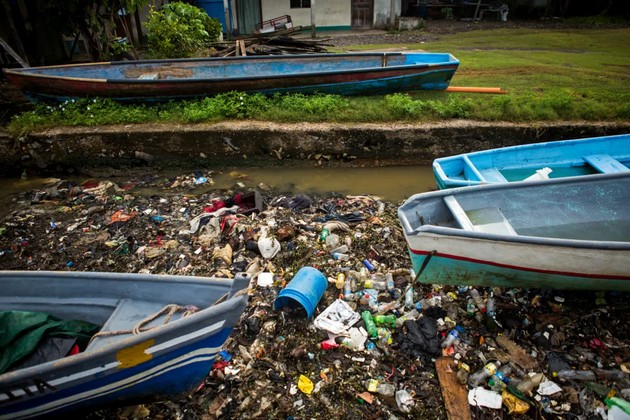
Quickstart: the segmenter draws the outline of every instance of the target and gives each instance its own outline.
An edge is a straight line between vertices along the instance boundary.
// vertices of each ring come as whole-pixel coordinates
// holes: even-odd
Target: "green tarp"
[[[99,330],[100,326],[88,322],[77,320],[62,320],[46,313],[19,311],[0,311],[0,374],[5,372],[15,363],[32,353],[37,347],[42,339],[46,337],[75,337],[80,347],[84,348],[90,337]]]

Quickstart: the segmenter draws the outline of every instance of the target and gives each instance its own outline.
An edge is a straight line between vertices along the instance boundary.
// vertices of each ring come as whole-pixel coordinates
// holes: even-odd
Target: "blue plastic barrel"
[[[299,270],[291,281],[278,295],[274,302],[274,308],[278,310],[284,307],[296,307],[300,305],[304,308],[309,319],[311,317],[319,301],[322,297],[326,289],[328,283],[326,277],[318,270],[312,267],[304,267]]]

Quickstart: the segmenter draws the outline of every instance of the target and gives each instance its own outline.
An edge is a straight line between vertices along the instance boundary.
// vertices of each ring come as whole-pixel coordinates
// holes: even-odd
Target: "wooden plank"
[[[584,156],[584,160],[600,172],[605,173],[628,172],[630,169],[625,166],[621,163],[612,157],[606,154],[598,154],[594,155]]]
[[[27,68],[30,67],[28,63],[9,46],[9,44],[0,37],[0,46],[2,46],[8,54],[12,56],[23,68]]]
[[[247,56],[247,53],[244,41],[243,40],[239,40],[237,41],[240,46],[240,48],[242,56]]]
[[[456,369],[453,357],[439,357],[436,361],[435,365],[443,397],[448,420],[472,420],[472,417],[468,400],[468,394],[467,387],[459,382],[457,378]]]
[[[454,196],[451,195],[443,197],[443,200],[462,229],[471,231],[475,230],[474,226],[457,200]]]
[[[521,347],[515,343],[505,336],[499,335],[496,340],[497,344],[507,350],[513,362],[522,368],[526,370],[530,370],[536,368],[538,364],[535,359],[531,356]]]

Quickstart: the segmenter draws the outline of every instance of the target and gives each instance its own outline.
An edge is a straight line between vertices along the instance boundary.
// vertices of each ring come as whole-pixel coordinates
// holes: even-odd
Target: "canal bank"
[[[185,170],[207,168],[252,167],[367,167],[417,165],[428,165],[437,157],[471,151],[529,143],[629,133],[630,122],[600,122],[506,123],[452,120],[430,124],[323,124],[315,123],[281,124],[265,122],[231,122],[191,125],[165,124],[85,127],[61,127],[18,137],[0,132],[0,176],[17,176],[25,171],[30,175],[47,175],[66,172],[80,173],[101,168],[114,169],[144,168]]]

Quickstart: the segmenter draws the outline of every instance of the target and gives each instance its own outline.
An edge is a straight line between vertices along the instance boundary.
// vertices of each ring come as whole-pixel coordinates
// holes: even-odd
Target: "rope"
[[[174,304],[169,304],[156,313],[140,321],[133,329],[127,330],[105,331],[100,331],[92,336],[88,344],[89,345],[95,338],[119,335],[130,334],[136,335],[141,333],[141,332],[150,330],[156,327],[146,327],[144,326],[163,315],[166,315],[163,325],[167,324],[175,313],[182,312],[182,318],[191,315],[199,310],[194,306],[182,306]]]

